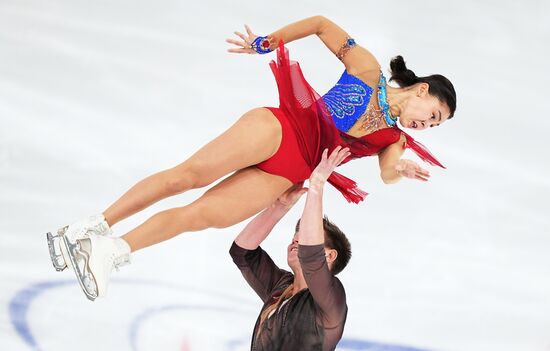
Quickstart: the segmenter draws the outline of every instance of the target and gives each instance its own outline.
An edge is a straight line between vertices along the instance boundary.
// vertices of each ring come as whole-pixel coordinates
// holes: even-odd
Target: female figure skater
[[[256,108],[246,113],[230,128],[179,165],[155,174],[137,183],[101,214],[87,218],[60,229],[55,236],[47,234],[52,261],[56,270],[63,270],[67,264],[72,267],[87,297],[92,300],[105,294],[112,269],[129,262],[130,253],[174,237],[178,234],[212,228],[224,228],[243,221],[269,206],[292,185],[308,178],[321,159],[322,150],[342,146],[348,148],[351,153],[342,163],[365,156],[378,155],[382,179],[386,183],[395,183],[403,177],[426,181],[430,174],[412,161],[401,159],[405,147],[412,148],[424,161],[443,167],[427,150],[397,127],[397,120],[403,128],[422,129],[437,126],[453,116],[456,106],[456,95],[452,84],[442,75],[418,77],[406,67],[402,57],[398,56],[390,64],[393,79],[401,88],[387,86],[379,64],[371,53],[357,44],[345,31],[325,17],[315,16],[289,25],[265,37],[254,35],[247,26],[247,35],[236,32],[240,40],[226,40],[238,47],[228,50],[235,53],[268,53],[277,48],[277,61],[270,64],[278,85],[280,108]],[[284,44],[313,34],[317,35],[330,51],[344,64],[345,70],[337,84],[322,98],[309,86],[296,62],[290,61]],[[204,187],[232,172],[233,174],[211,188],[189,205],[160,212],[121,238],[109,238],[102,235],[111,233],[110,226],[164,198],[197,188]],[[367,194],[358,188],[355,182],[333,171],[328,181],[350,201],[357,203]]]

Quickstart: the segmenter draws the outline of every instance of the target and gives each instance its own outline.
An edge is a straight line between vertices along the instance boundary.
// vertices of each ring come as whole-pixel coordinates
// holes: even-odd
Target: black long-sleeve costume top
[[[261,333],[258,338],[259,316],[256,322],[251,345],[251,351],[325,351],[334,350],[342,335],[346,319],[347,309],[345,291],[340,281],[329,271],[325,256],[324,245],[311,246],[299,245],[298,256],[308,288],[297,293],[264,322]],[[247,282],[255,291],[264,303],[262,311],[275,302],[282,293],[294,280],[293,274],[278,267],[264,250],[259,247],[254,250],[247,250],[233,243],[230,252],[234,262],[240,270]]]

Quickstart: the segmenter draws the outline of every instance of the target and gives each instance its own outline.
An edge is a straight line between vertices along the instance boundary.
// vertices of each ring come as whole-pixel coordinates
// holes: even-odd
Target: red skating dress
[[[288,50],[281,44],[276,52],[278,62],[272,61],[270,65],[278,85],[280,104],[279,108],[269,108],[279,121],[282,128],[282,139],[278,150],[272,157],[258,164],[257,167],[266,172],[284,177],[295,183],[308,179],[312,172],[320,161],[324,149],[328,148],[330,152],[339,145],[350,148],[351,155],[342,163],[366,156],[376,155],[388,146],[398,141],[403,133],[407,139],[404,147],[411,148],[421,159],[433,165],[444,167],[424,146],[396,127],[382,129],[360,138],[353,137],[339,130],[342,120],[338,120],[339,105],[332,100],[336,96],[320,96],[306,81],[297,62],[289,60]],[[328,180],[330,184],[337,188],[349,202],[358,203],[366,197],[367,193],[357,187],[356,182],[334,171]],[[359,115],[361,105],[366,109],[371,95],[361,89],[372,89],[362,82],[345,72],[342,78],[357,80],[356,84],[340,84],[340,87],[360,89],[356,92],[340,91],[332,92],[339,96],[352,97],[351,105],[341,105],[343,109],[356,105]]]

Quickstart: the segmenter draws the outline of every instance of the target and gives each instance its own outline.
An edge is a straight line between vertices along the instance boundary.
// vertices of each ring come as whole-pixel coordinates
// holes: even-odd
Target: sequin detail
[[[373,91],[371,87],[358,78],[344,71],[336,85],[332,88],[322,97],[328,110],[338,129],[343,132],[347,132],[359,120],[361,120],[360,128],[368,132],[373,132],[384,127],[383,120],[389,127],[393,127],[396,123],[396,118],[391,115],[390,109],[386,95],[386,80],[381,71],[378,86],[378,100],[380,107],[378,109],[369,104]]]
[[[337,58],[342,61],[343,59],[346,55],[352,48],[356,46],[356,43],[354,39],[349,37],[348,37],[344,43],[342,45],[336,54]]]
[[[385,127],[383,121],[384,121],[383,114],[382,110],[376,108],[371,105],[369,105],[366,110],[365,114],[361,115],[361,124],[359,127],[359,129],[363,130],[369,134]]]
[[[378,99],[381,110],[383,113],[386,122],[388,126],[392,127],[396,124],[397,118],[392,115],[390,108],[389,103],[387,102],[386,79],[382,72],[380,72],[380,78],[378,86]]]
[[[371,133],[382,128],[391,127],[395,126],[397,118],[391,114],[389,103],[387,102],[386,79],[381,71],[378,86],[378,92],[377,92],[379,108],[377,109],[372,105],[368,105],[364,115],[361,118],[361,124],[359,128],[369,133]],[[385,121],[386,126],[383,125]]]
[[[355,76],[351,75],[344,71],[337,84],[326,93],[322,98],[338,129],[341,131],[347,132],[364,113],[367,107],[371,97],[373,89]]]
[[[259,54],[266,54],[272,52],[273,50],[272,48],[274,39],[270,36],[259,36],[252,42],[250,47]]]

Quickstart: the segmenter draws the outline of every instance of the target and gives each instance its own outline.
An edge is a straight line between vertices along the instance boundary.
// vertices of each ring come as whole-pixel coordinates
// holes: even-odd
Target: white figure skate
[[[64,248],[61,242],[61,237],[67,237],[72,244],[78,239],[85,238],[91,234],[106,235],[110,235],[112,232],[108,224],[105,220],[104,216],[100,214],[86,218],[70,225],[61,228],[57,231],[57,235],[53,235],[49,232],[46,234],[51,260],[56,271],[62,271],[68,267],[63,257],[67,255],[63,253]]]
[[[111,274],[113,269],[130,263],[130,246],[121,238],[110,238],[94,234],[90,234],[87,238],[79,239],[74,243],[71,243],[66,236],[62,236],[62,245],[64,245],[67,253],[65,260],[75,273],[78,281],[84,293],[89,300],[93,301],[99,297],[105,296]]]

